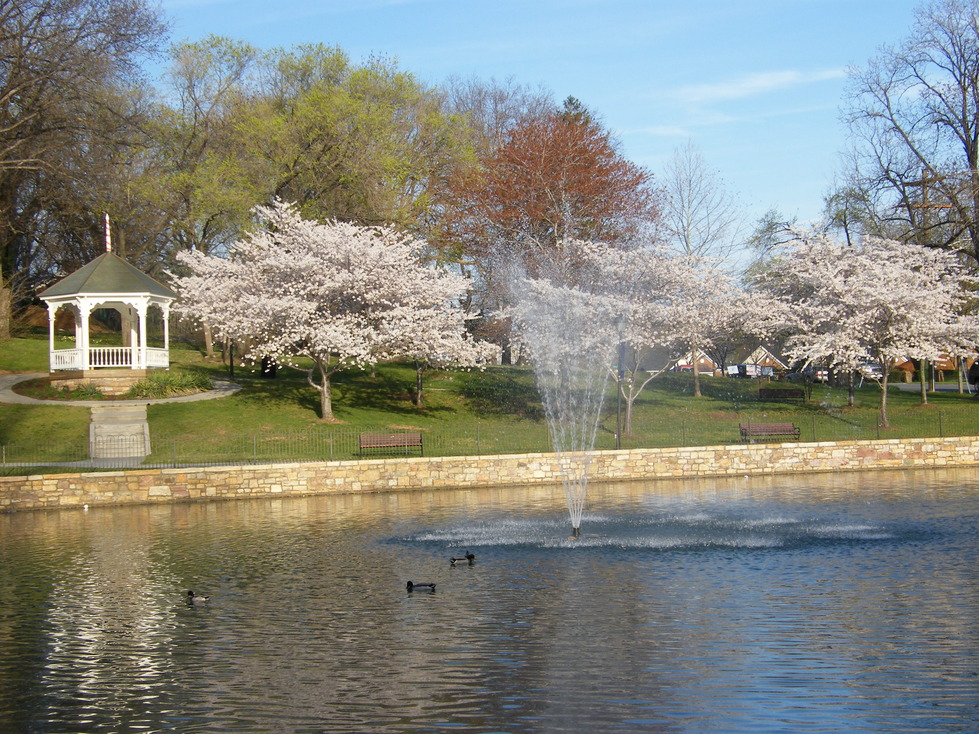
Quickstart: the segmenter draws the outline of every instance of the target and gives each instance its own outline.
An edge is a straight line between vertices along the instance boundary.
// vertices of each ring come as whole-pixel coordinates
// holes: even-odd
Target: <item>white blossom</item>
[[[423,242],[389,227],[368,227],[337,221],[322,223],[303,219],[291,205],[279,202],[273,206],[255,208],[265,226],[229,247],[228,258],[187,251],[177,257],[191,273],[175,280],[181,298],[176,310],[211,326],[217,334],[248,343],[246,358],[255,360],[267,357],[288,362],[301,355],[312,360],[307,381],[321,392],[322,418],[333,419],[329,378],[340,369],[401,357],[469,365],[493,358],[492,350],[476,342],[464,332],[467,315],[457,303],[467,286],[464,277],[422,264]]]
[[[963,287],[970,281],[956,253],[870,237],[858,246],[836,242],[824,234],[802,234],[779,249],[757,283],[764,313],[759,322],[760,329],[788,334],[786,354],[793,359],[826,364],[840,370],[853,370],[866,360],[879,361],[883,372],[880,412],[881,424],[887,426],[886,400],[888,374],[900,361],[909,358],[934,359],[944,355],[958,355],[973,351],[979,328],[979,320],[967,313],[968,292]]]

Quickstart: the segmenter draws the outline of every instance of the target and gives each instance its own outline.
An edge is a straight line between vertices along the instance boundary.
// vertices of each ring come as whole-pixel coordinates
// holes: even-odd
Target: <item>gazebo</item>
[[[78,270],[43,291],[39,296],[47,305],[49,313],[49,363],[52,382],[94,384],[108,394],[123,392],[152,368],[169,369],[169,307],[177,296],[171,289],[143,273],[109,250]],[[92,313],[99,308],[116,310],[120,315],[122,324],[122,346],[92,346],[90,320]],[[55,324],[57,313],[64,307],[74,314],[74,348],[56,349]],[[163,331],[163,347],[148,347],[147,321],[151,308],[159,308],[162,317]]]

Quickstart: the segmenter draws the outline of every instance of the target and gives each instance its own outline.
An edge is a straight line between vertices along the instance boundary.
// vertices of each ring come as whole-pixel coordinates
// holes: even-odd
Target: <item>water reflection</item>
[[[732,731],[785,730],[965,731],[979,729],[979,589],[975,568],[979,495],[971,472],[927,472],[639,485],[592,486],[581,539],[570,540],[562,488],[403,493],[0,515],[0,731],[426,731],[446,727],[469,731]],[[405,580],[438,582],[435,593],[405,593]],[[183,594],[190,588],[213,596],[207,605],[187,605]],[[467,550],[477,553],[474,566],[448,564]]]

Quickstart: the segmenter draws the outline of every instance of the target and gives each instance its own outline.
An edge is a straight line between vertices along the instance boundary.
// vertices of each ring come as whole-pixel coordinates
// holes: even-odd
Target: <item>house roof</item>
[[[44,299],[74,295],[97,294],[146,294],[175,300],[176,293],[136,268],[112,252],[106,252],[43,291],[38,297]]]

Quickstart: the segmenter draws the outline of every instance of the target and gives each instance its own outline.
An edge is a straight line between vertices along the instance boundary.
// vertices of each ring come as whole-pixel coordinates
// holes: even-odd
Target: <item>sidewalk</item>
[[[959,388],[957,380],[936,383],[934,392],[953,392],[957,393]],[[909,383],[899,382],[889,382],[889,386],[894,386],[903,391],[916,392],[920,392],[920,382],[914,382]],[[976,392],[976,388],[968,383],[965,383],[965,394],[972,394]]]
[[[13,373],[9,374],[0,374],[0,403],[47,405],[62,405],[82,407],[151,405],[156,404],[182,402],[191,402],[214,399],[229,396],[239,391],[242,386],[225,380],[213,380],[214,389],[208,391],[194,394],[161,399],[73,401],[41,400],[19,395],[12,390],[13,386],[24,381],[45,377],[49,373]]]

